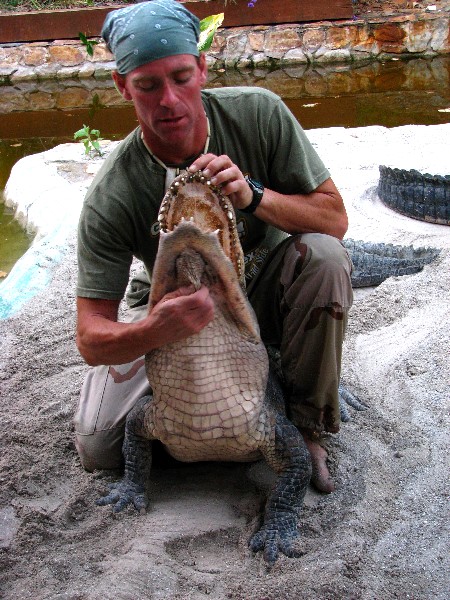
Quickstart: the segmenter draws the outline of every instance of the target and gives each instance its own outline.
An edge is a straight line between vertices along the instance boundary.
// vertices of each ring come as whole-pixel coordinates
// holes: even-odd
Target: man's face
[[[207,68],[205,58],[202,54],[197,62],[196,56],[186,54],[166,57],[141,66],[124,76],[113,74],[117,87],[125,99],[133,101],[136,112],[144,134],[144,138],[155,154],[167,154],[167,148],[175,148],[198,144],[198,125],[204,118],[204,111],[201,99],[201,90],[207,78]]]

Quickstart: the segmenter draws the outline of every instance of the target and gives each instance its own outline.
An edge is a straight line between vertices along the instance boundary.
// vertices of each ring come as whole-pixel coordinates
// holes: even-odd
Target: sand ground
[[[309,489],[299,524],[302,556],[296,560],[282,557],[271,571],[247,549],[247,539],[258,521],[271,475],[264,465],[203,464],[187,465],[159,460],[154,468],[150,510],[143,516],[129,511],[113,517],[109,507],[96,507],[94,501],[118,474],[103,472],[88,474],[81,469],[73,444],[72,419],[86,368],[74,345],[76,264],[74,234],[69,232],[61,261],[48,258],[52,282],[9,318],[0,321],[1,358],[0,557],[0,597],[10,600],[43,599],[97,600],[128,599],[350,600],[443,600],[449,597],[448,465],[450,228],[404,218],[384,206],[377,197],[378,165],[408,166],[438,173],[446,167],[450,125],[395,128],[327,129],[308,132],[346,199],[351,224],[348,237],[443,248],[439,259],[416,275],[390,279],[378,287],[357,291],[345,346],[343,381],[371,407],[365,412],[352,412],[352,420],[326,440],[337,491],[326,496]]]

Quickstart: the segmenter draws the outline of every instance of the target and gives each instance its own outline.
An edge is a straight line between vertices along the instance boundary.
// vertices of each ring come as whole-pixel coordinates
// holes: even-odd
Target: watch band
[[[259,205],[262,199],[264,192],[264,186],[259,182],[251,178],[247,175],[245,175],[245,179],[253,193],[253,197],[251,202],[246,208],[240,209],[242,212],[252,214],[256,209]]]

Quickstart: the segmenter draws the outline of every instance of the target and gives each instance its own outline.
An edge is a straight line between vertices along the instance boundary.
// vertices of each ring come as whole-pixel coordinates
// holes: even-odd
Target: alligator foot
[[[339,403],[341,422],[347,422],[351,420],[350,414],[348,410],[348,405],[358,411],[363,411],[368,410],[369,406],[362,402],[360,399],[341,384],[339,384]]]
[[[274,429],[266,445],[260,448],[268,463],[279,476],[277,481],[269,496],[266,506],[264,523],[260,530],[251,537],[249,545],[254,552],[262,551],[266,562],[272,565],[277,559],[280,552],[289,557],[295,557],[299,555],[293,544],[298,535],[297,522],[311,476],[311,458],[304,441],[298,430],[284,415],[274,413],[268,417],[275,423]]]
[[[113,504],[113,513],[121,512],[127,505],[134,505],[135,509],[142,514],[145,514],[147,506],[147,500],[143,486],[136,484],[125,477],[120,481],[109,485],[110,493],[96,501],[96,505],[103,506],[110,504]]]
[[[303,553],[292,546],[299,535],[297,527],[297,518],[296,514],[287,514],[286,516],[275,518],[271,521],[265,523],[258,532],[253,535],[248,543],[250,548],[254,553],[262,551],[265,560],[269,565],[273,565],[279,556],[280,552],[290,558],[296,558]]]
[[[134,407],[128,414],[126,420],[123,450],[125,461],[125,473],[123,478],[119,481],[109,485],[110,492],[96,501],[97,505],[104,506],[109,504],[113,505],[113,513],[121,512],[126,506],[133,505],[142,515],[145,511],[147,506],[146,485],[152,461],[152,455],[151,440],[142,437],[145,412],[153,400],[151,396],[145,396],[139,400]]]

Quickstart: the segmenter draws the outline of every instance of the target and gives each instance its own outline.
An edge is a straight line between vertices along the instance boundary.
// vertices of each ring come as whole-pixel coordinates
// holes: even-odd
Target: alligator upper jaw
[[[158,219],[160,224],[160,231],[166,233],[174,230],[183,220],[194,220],[198,228],[205,233],[218,232],[218,238],[225,254],[231,261],[237,274],[241,286],[245,290],[244,263],[243,254],[238,235],[234,210],[231,202],[222,192],[220,188],[214,185],[199,171],[193,174],[183,173],[175,179],[164,197],[160,207]]]

